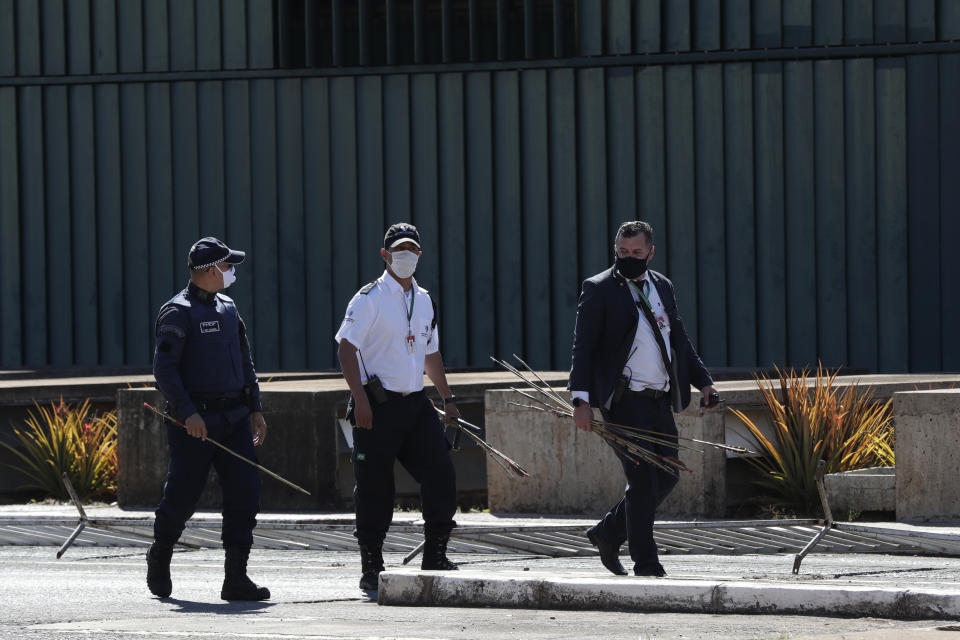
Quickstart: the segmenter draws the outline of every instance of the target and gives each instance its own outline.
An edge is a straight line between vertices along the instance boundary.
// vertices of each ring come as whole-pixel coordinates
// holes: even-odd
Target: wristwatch
[[[572,399],[572,404],[575,408],[579,408],[582,405],[587,404],[582,398],[576,397]]]
[[[442,399],[444,400],[443,401],[444,405],[452,403],[456,403],[456,396],[451,396],[447,398]]]

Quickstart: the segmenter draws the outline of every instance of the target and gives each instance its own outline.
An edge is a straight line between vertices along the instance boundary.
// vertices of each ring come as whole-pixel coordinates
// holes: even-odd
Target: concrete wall
[[[960,519],[960,427],[960,390],[900,392],[894,396],[894,408],[896,419],[896,439],[895,443],[897,519],[901,521],[931,521]]]

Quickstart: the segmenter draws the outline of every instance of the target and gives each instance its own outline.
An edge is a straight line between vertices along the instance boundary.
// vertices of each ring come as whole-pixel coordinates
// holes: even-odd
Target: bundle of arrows
[[[703,453],[703,449],[693,445],[707,446],[730,452],[745,454],[751,453],[747,448],[707,441],[676,435],[666,434],[643,428],[612,423],[602,420],[593,419],[591,424],[593,433],[597,434],[624,458],[638,464],[642,462],[676,475],[681,471],[693,472],[677,458],[663,455],[651,450],[655,445]],[[503,360],[492,358],[495,363],[517,376],[529,387],[529,391],[512,387],[513,391],[529,399],[535,404],[510,403],[515,406],[572,419],[574,408],[566,397],[550,387],[536,371],[517,355],[512,355],[524,369],[523,371]]]

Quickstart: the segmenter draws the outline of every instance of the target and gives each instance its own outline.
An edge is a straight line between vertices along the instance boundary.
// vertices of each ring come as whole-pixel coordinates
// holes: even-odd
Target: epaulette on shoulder
[[[369,292],[375,288],[377,282],[376,280],[367,284],[359,290],[359,294],[365,295],[369,294]]]
[[[191,307],[192,303],[187,294],[187,289],[184,289],[168,301],[164,306],[174,305],[182,307]]]

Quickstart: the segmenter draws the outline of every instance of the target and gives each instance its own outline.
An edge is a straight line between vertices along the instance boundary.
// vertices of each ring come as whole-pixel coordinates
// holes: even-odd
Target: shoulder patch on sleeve
[[[178,322],[180,314],[185,312],[180,309],[176,304],[168,304],[163,307],[158,315],[155,327],[155,335],[158,337],[164,334],[170,334],[182,339],[186,337],[186,333]]]
[[[170,334],[182,339],[186,337],[185,333],[179,326],[172,324],[167,324],[159,326],[158,335],[161,336],[165,334]]]
[[[358,291],[359,294],[366,295],[376,286],[377,282],[376,280],[367,284]]]

